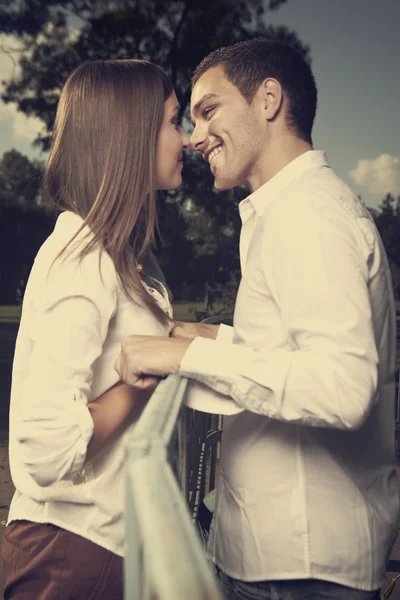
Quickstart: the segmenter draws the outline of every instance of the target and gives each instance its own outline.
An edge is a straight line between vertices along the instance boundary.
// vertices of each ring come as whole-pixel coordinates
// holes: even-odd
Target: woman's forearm
[[[129,425],[138,419],[144,407],[154,390],[154,388],[147,390],[141,390],[135,389],[121,382],[119,382],[94,401],[87,404],[94,424],[94,429],[92,437],[88,445],[86,460],[90,460],[103,446]]]

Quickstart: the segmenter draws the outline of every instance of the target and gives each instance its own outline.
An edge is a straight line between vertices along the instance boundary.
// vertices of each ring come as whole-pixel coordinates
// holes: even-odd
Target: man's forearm
[[[216,339],[219,331],[220,325],[187,322],[179,321],[175,321],[174,326],[170,334],[171,337],[190,339],[193,339],[198,336],[211,339]]]
[[[93,458],[103,446],[139,417],[144,407],[154,390],[155,389],[143,390],[135,389],[121,382],[119,382],[94,401],[90,402],[88,406],[94,425],[94,429],[93,434],[88,446],[86,460]]]

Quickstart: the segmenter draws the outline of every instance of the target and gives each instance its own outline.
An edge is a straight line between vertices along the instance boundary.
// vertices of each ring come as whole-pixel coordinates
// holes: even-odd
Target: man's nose
[[[206,133],[204,129],[202,130],[197,125],[194,129],[190,138],[190,142],[193,149],[202,152],[203,149],[207,138]]]

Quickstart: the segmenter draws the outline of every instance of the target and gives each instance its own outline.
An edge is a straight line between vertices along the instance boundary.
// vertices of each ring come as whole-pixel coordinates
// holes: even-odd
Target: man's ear
[[[280,109],[283,103],[283,92],[281,84],[277,80],[273,78],[268,78],[262,82],[260,91],[262,95],[264,109],[264,118],[267,120],[273,120],[276,116]]]

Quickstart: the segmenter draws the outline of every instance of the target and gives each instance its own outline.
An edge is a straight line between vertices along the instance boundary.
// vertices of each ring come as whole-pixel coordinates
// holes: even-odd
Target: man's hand
[[[184,339],[173,339],[166,337],[132,335],[123,339],[121,346],[122,350],[115,364],[115,368],[123,381],[134,388],[145,389],[154,385],[159,377],[173,373],[179,372],[179,368],[184,355],[192,340]]]
[[[219,325],[208,324],[187,322],[179,321],[174,321],[174,326],[170,334],[170,337],[177,338],[182,338],[192,340],[196,337],[200,337],[212,339],[216,339],[219,329]]]

